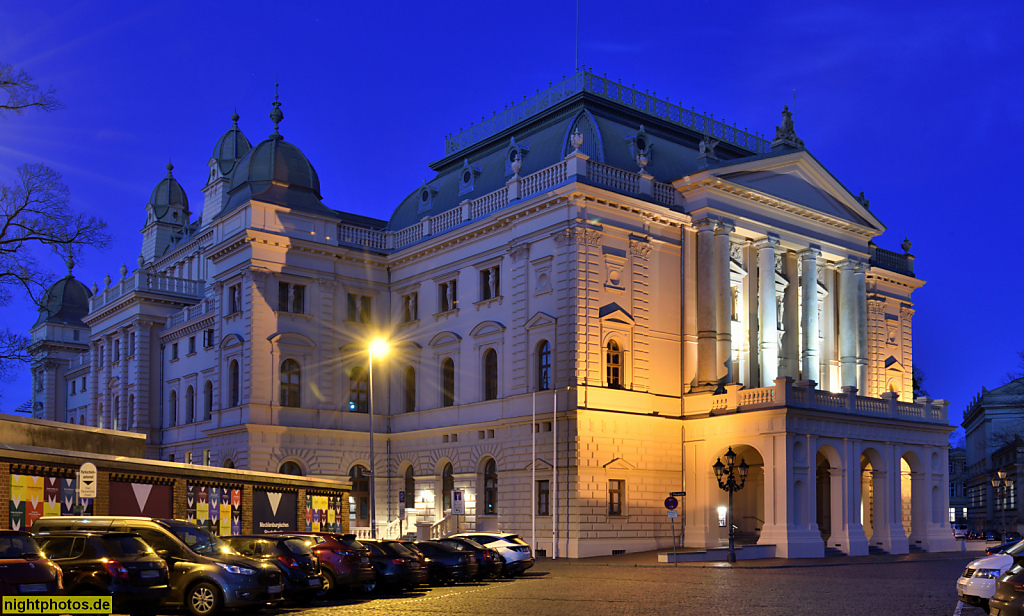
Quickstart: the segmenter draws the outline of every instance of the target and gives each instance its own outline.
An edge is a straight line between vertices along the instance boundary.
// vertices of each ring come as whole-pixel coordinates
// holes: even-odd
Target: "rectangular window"
[[[439,312],[447,312],[456,309],[457,305],[457,288],[455,279],[438,285],[439,305]]]
[[[279,312],[288,312],[296,314],[304,314],[304,294],[305,286],[291,283],[279,282]]]
[[[349,293],[347,296],[348,316],[348,321],[369,324],[371,323],[371,297]]]
[[[72,379],[71,384],[71,393],[72,395],[76,394],[76,389],[77,381]]]
[[[402,296],[403,323],[408,323],[418,319],[418,293],[414,292],[409,294]]]
[[[86,391],[86,377],[82,377],[81,382],[81,391]]]
[[[179,355],[178,350],[178,343],[173,343],[171,349],[171,360],[177,360]]]
[[[954,497],[956,496],[955,491],[955,487],[952,483],[950,486],[950,497]]]
[[[189,353],[190,355],[196,353],[196,340],[195,336],[190,336],[188,343]]]
[[[492,299],[500,296],[500,269],[497,265],[480,271],[480,276],[481,292],[480,296],[482,301]]]
[[[129,336],[129,341],[128,354],[130,358],[135,355],[136,334],[133,331]]]
[[[73,340],[75,341],[79,341],[80,337],[80,331],[78,330],[74,330],[73,333]]]
[[[214,342],[214,331],[212,328],[204,331],[203,344],[204,348],[209,348],[213,346]]]
[[[609,493],[608,505],[608,515],[613,516],[618,516],[623,515],[623,507],[625,491],[625,480],[609,480],[608,495]]]
[[[537,493],[536,514],[542,516],[550,515],[549,503],[550,495],[550,484],[549,480],[537,480]]]
[[[956,510],[954,507],[950,507],[949,510],[949,522],[953,524],[956,520]]]
[[[101,345],[99,349],[99,366],[102,367],[104,366],[105,358],[105,346]]]
[[[228,289],[228,308],[229,306],[228,314],[233,314],[242,311],[241,290],[241,284],[230,285]]]
[[[203,452],[203,462],[202,460],[203,465],[208,466],[210,465],[210,449],[204,449]]]
[[[192,464],[193,462],[193,452],[189,451],[185,453],[185,463],[188,464]]]
[[[113,356],[113,362],[120,362],[120,340],[114,340],[112,344],[113,344],[112,350]]]
[[[172,453],[168,455],[168,461],[170,462],[174,462],[175,460],[175,454]]]

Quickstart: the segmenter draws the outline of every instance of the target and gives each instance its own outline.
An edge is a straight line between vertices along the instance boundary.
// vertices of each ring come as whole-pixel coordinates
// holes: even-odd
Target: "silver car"
[[[456,534],[451,536],[471,539],[489,548],[496,549],[505,561],[503,573],[506,577],[521,575],[528,569],[534,565],[534,558],[528,544],[515,534],[504,533],[469,532]]]

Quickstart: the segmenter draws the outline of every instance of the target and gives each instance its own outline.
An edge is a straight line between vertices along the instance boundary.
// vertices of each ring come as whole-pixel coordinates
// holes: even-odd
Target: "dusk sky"
[[[32,111],[0,120],[0,183],[13,185],[19,164],[43,161],[63,174],[74,207],[106,219],[115,241],[105,252],[87,251],[73,273],[90,287],[125,264],[135,269],[147,201],[170,159],[197,217],[214,142],[231,126],[230,116],[237,108],[240,128],[254,145],[273,131],[269,113],[278,81],[284,138],[301,149],[320,175],[324,203],[332,208],[386,219],[403,198],[434,175],[427,164],[443,157],[444,135],[461,130],[575,70],[577,3],[573,0],[521,0],[513,2],[243,2],[7,2],[0,4],[0,61],[25,70],[43,87],[53,86],[67,108],[51,113]],[[874,241],[897,252],[904,237],[911,239],[917,276],[928,283],[914,294],[914,361],[926,374],[925,387],[933,397],[949,399],[953,424],[982,386],[993,388],[1021,366],[1017,353],[1024,348],[1024,296],[1019,229],[1024,228],[1024,200],[1013,188],[1024,166],[1024,2],[659,2],[580,2],[579,61],[596,72],[772,138],[784,104],[794,110],[795,129],[810,151],[854,194],[863,191],[888,231]],[[8,411],[31,398],[27,366],[20,380],[0,385],[0,409]],[[19,297],[5,309],[4,325],[26,332],[38,316],[35,307]],[[48,262],[57,278],[67,271],[52,258]]]

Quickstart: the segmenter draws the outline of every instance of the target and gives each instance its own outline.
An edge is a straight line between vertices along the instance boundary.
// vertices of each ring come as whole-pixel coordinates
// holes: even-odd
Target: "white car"
[[[957,582],[957,593],[961,602],[987,610],[989,601],[995,593],[997,579],[1013,565],[1014,559],[1013,555],[1024,553],[1024,542],[1020,542],[1004,553],[998,553],[972,561],[967,567]]]
[[[508,533],[470,532],[460,533],[452,536],[471,539],[489,548],[496,549],[505,561],[503,574],[508,577],[521,574],[534,565],[534,558],[528,544],[517,535]]]
[[[957,539],[966,538],[968,533],[968,526],[965,524],[952,524],[952,530],[953,536]]]

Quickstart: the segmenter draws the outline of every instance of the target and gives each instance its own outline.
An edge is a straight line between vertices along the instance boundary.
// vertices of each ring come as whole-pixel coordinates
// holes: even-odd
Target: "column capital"
[[[753,246],[759,249],[768,248],[774,248],[780,245],[780,240],[774,236],[770,235],[763,238],[758,239],[753,241]]]
[[[732,224],[727,222],[719,221],[715,229],[715,235],[726,235],[730,234],[735,231],[736,227]]]
[[[820,257],[822,253],[820,249],[811,245],[810,247],[804,249],[797,252],[797,256],[804,260],[812,259],[816,259]]]
[[[703,218],[693,222],[693,227],[697,229],[698,232],[705,231],[712,231],[716,230],[719,223],[716,219],[710,218]]]

